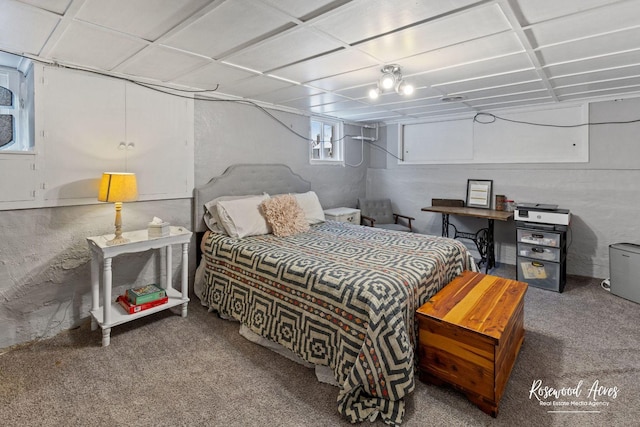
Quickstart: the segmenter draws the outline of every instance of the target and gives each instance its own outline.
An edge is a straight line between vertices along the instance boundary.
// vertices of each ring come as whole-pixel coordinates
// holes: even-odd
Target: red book
[[[157,300],[152,301],[136,305],[130,303],[126,295],[119,295],[116,300],[125,310],[128,314],[132,314],[158,306],[164,304],[168,302],[168,297],[164,297]]]

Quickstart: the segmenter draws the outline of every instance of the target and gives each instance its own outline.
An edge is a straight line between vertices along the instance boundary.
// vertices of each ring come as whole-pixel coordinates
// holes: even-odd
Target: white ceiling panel
[[[634,50],[638,49],[638,40],[640,40],[640,28],[628,30],[619,32],[577,41],[543,48],[539,50],[539,56],[544,65],[548,65],[582,59],[608,55],[629,50]]]
[[[636,64],[636,65],[623,68],[615,68],[588,73],[584,73],[562,77],[554,79],[550,79],[552,85],[556,88],[573,85],[584,84],[603,81],[622,79],[624,78],[640,76],[640,64]]]
[[[426,73],[416,76],[412,76],[411,80],[417,82],[417,84],[434,86],[454,82],[458,82],[466,80],[475,80],[480,78],[502,74],[506,75],[513,72],[533,69],[530,59],[525,53],[517,54],[470,63]]]
[[[285,102],[307,97],[313,95],[324,93],[321,90],[302,85],[293,85],[288,87],[271,92],[258,95],[254,98],[257,100],[270,103],[281,104]]]
[[[280,13],[256,7],[254,3],[247,0],[232,0],[223,3],[198,20],[167,39],[164,44],[218,59],[226,52],[236,48],[288,24],[289,20]]]
[[[86,0],[76,17],[78,19],[116,30],[128,34],[134,35],[147,40],[153,41],[195,12],[210,2],[210,0],[134,0]]]
[[[520,41],[514,33],[510,32],[506,33],[502,33],[466,42],[406,58],[402,59],[399,65],[403,66],[403,71],[405,75],[420,74],[426,71],[441,69],[459,65],[517,53],[524,53],[524,49]]]
[[[554,78],[569,75],[589,74],[589,73],[600,70],[618,69],[623,73],[627,67],[640,64],[640,47],[638,50],[630,51],[587,59],[553,65],[544,68],[545,73],[551,78]]]
[[[23,3],[29,4],[61,15],[66,11],[68,7],[72,0],[19,0]]]
[[[118,68],[119,71],[132,75],[144,75],[162,81],[166,81],[171,80],[187,72],[202,67],[210,62],[202,57],[187,54],[181,51],[160,47],[149,47],[123,66]]]
[[[346,73],[368,67],[378,65],[374,59],[367,55],[358,51],[347,49],[343,49],[336,52],[315,58],[273,71],[272,74],[298,82],[307,82],[317,80],[331,76]]]
[[[593,82],[586,84],[581,84],[555,88],[554,92],[560,96],[577,93],[595,92],[609,90],[615,90],[633,87],[632,88],[640,87],[640,76],[635,77],[597,82]]]
[[[173,80],[177,83],[201,89],[215,89],[216,85],[223,84],[228,84],[245,79],[255,74],[237,68],[214,62],[184,75]]]
[[[258,101],[309,115],[319,113],[357,122],[386,121],[401,122],[455,115],[456,111],[468,113],[543,104],[586,102],[608,98],[640,95],[640,0],[448,0],[436,1],[392,0],[0,0],[0,49],[13,54],[28,53],[31,58],[57,62],[68,67],[84,67],[167,86],[210,91],[212,95]],[[398,64],[405,81],[415,87],[414,95],[407,97],[389,91],[375,100],[368,99],[368,91],[377,85],[383,65]],[[465,102],[454,105],[440,101],[444,95],[465,95]]]
[[[594,34],[602,34],[619,31],[626,28],[640,27],[640,7],[636,4],[627,2],[609,6],[606,14],[598,9],[547,22],[531,27],[527,32],[530,36],[533,48],[568,41],[593,37]]]
[[[490,5],[464,12],[451,17],[443,18],[371,40],[356,46],[360,49],[385,62],[395,61],[401,58],[414,55],[497,33],[511,29],[509,23],[498,5]]]
[[[296,18],[301,19],[309,15],[314,16],[321,11],[325,12],[332,9],[332,7],[327,7],[336,2],[333,0],[317,0],[311,1],[289,0],[265,0],[265,2],[286,13]]]
[[[98,27],[76,22],[71,24],[57,42],[51,52],[52,59],[107,70],[111,70],[119,64],[146,46],[145,42],[113,32],[104,30]]]
[[[248,68],[264,72],[270,70],[283,67],[303,59],[312,57],[324,52],[328,52],[343,47],[339,43],[323,35],[319,36],[314,32],[304,28],[286,32],[282,35],[258,44],[254,47],[245,49],[238,53],[228,56],[225,61]]]
[[[377,35],[387,33],[411,24],[428,19],[477,2],[477,0],[425,1],[405,0],[370,0],[368,1],[356,1],[340,9],[340,13],[335,13],[323,19],[316,20],[313,25],[347,43],[351,44],[371,38]]]
[[[60,20],[59,17],[49,12],[23,4],[7,0],[0,0],[0,37],[0,48],[8,49],[16,53],[29,53],[35,55],[39,54],[42,48]]]
[[[219,92],[236,96],[248,98],[252,98],[261,94],[267,93],[292,86],[292,84],[284,81],[274,79],[259,75],[256,75],[236,82],[227,84],[223,83],[220,85]]]
[[[617,2],[618,0],[516,0],[516,4],[521,12],[524,19],[522,23],[523,26],[540,22],[563,16],[570,15],[601,6]]]
[[[311,107],[323,105],[338,102],[344,102],[350,100],[348,99],[333,93],[323,93],[312,95],[306,98],[302,98],[289,101],[283,103],[283,105],[294,108],[305,109],[310,109]]]
[[[311,81],[307,84],[311,86],[331,91],[338,91],[342,89],[376,83],[381,75],[380,68],[381,67],[375,66],[334,76],[327,78]]]
[[[465,80],[437,85],[433,85],[447,94],[453,94],[481,90],[488,88],[511,85],[526,82],[540,80],[539,74],[536,70],[530,69],[529,70],[519,71],[495,75],[487,77],[480,77],[475,79]]]

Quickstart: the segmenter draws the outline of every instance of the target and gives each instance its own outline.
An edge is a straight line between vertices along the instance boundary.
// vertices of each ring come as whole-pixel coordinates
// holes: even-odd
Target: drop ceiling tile
[[[309,87],[302,85],[294,85],[271,92],[255,96],[254,98],[261,101],[273,103],[282,103],[288,101],[294,100],[321,93],[323,92],[318,89]]]
[[[29,4],[55,13],[61,15],[66,11],[72,0],[18,0],[24,3]]]
[[[1,6],[2,13],[0,13],[0,48],[15,52],[23,52],[38,55],[60,20],[55,14],[30,6],[16,2],[4,1]]]
[[[103,30],[97,27],[77,22],[72,22],[55,45],[51,52],[51,57],[59,61],[91,67],[109,71],[147,45],[145,42],[126,36]]]
[[[483,77],[488,77],[503,74],[527,70],[532,70],[533,66],[529,57],[525,53],[517,54],[470,63],[426,73],[411,77],[412,80],[416,82],[416,85],[426,86],[427,85],[436,86],[448,83],[457,82],[468,80],[471,81]]]
[[[527,32],[534,48],[587,37],[619,30],[640,25],[640,8],[637,2],[625,2],[607,7],[607,14],[597,9],[536,25],[530,28]]]
[[[313,95],[307,98],[302,98],[285,102],[284,101],[283,105],[295,108],[306,110],[312,107],[317,106],[338,102],[348,101],[348,99],[335,94],[329,93],[323,93],[319,94]]]
[[[571,85],[584,84],[607,80],[613,80],[628,77],[633,77],[640,76],[640,64],[635,64],[637,65],[618,68],[614,68],[593,72],[589,72],[552,79],[549,80],[554,87],[562,87]]]
[[[578,12],[584,11],[592,8],[616,2],[618,0],[564,0],[560,1],[556,0],[517,0],[517,4],[523,16],[524,20],[523,24],[526,25],[544,21]]]
[[[339,74],[355,71],[364,68],[379,65],[376,61],[369,56],[356,50],[347,49],[343,49],[336,52],[324,55],[273,71],[272,74],[298,82],[308,82]]]
[[[540,80],[540,77],[537,71],[533,69],[499,74],[487,77],[482,77],[473,79],[447,83],[434,86],[449,95],[481,89],[510,85],[531,81]]]
[[[255,3],[245,0],[225,1],[219,6],[166,40],[164,44],[214,58],[219,59],[224,53],[232,50],[264,35],[275,31],[289,24],[289,20],[280,13],[263,8],[258,8]]]
[[[601,70],[606,70],[611,68],[622,67],[622,68],[634,65],[640,64],[640,49],[629,51],[616,54],[597,57],[554,65],[548,66],[544,68],[546,74],[551,78],[556,78],[569,75],[573,75]]]
[[[471,111],[473,110],[469,107],[463,104],[457,103],[441,104],[436,105],[427,107],[418,107],[404,108],[397,111],[403,114],[412,115],[424,115],[443,114],[462,113]]]
[[[544,98],[529,99],[525,100],[517,100],[506,102],[487,102],[487,104],[477,105],[474,106],[474,109],[482,111],[492,111],[504,109],[511,109],[517,107],[526,107],[536,105],[551,104],[555,103],[552,98]]]
[[[448,92],[447,95],[462,96],[466,98],[481,98],[520,93],[543,90],[547,90],[542,81],[538,80],[536,81],[528,82],[487,88],[475,89],[470,91],[454,92]]]
[[[328,6],[335,2],[332,0],[319,0],[311,1],[289,0],[262,0],[267,4],[271,5],[284,12],[296,18],[304,18],[307,16],[315,16],[316,13],[325,12]]]
[[[322,53],[331,51],[343,47],[339,43],[326,37],[319,35],[313,31],[304,28],[300,28],[287,32],[287,33],[270,39],[253,47],[243,50],[236,54],[232,54],[225,59],[228,62],[252,69],[264,72],[288,65],[306,58],[309,58]]]
[[[337,13],[332,14],[313,23],[313,26],[330,34],[347,43],[351,44],[419,22],[476,2],[478,0],[428,1],[417,2],[413,0],[370,0],[363,2],[352,2]]]
[[[350,101],[344,101],[338,102],[319,105],[310,107],[309,110],[315,113],[332,113],[338,111],[342,111],[347,109],[358,108],[364,108],[363,104],[356,101],[348,100]]]
[[[220,85],[219,91],[228,94],[252,99],[256,96],[266,93],[292,86],[292,84],[287,82],[263,76],[257,75],[248,78],[230,83],[224,83]]]
[[[577,41],[542,48],[537,52],[542,65],[550,65],[582,59],[586,59],[601,56],[624,52],[625,51],[638,49],[638,41],[640,38],[640,28],[628,30]]]
[[[124,33],[137,36],[147,40],[153,41],[210,2],[210,0],[183,0],[178,2],[169,0],[111,0],[107,1],[101,0],[87,0],[76,15],[77,19],[92,23]]]
[[[632,87],[640,87],[640,76],[621,79],[594,82],[557,88],[554,89],[555,93],[561,96],[577,93],[596,92],[622,89]]]
[[[551,99],[548,91],[544,90],[534,91],[526,93],[515,94],[499,96],[478,98],[476,99],[467,99],[463,102],[470,106],[494,105],[515,102],[524,102],[528,100]]]
[[[358,45],[357,47],[384,62],[390,62],[405,57],[433,50],[512,29],[508,21],[497,3],[489,6],[480,7],[455,15],[386,35]]]
[[[524,53],[524,49],[517,36],[511,32],[506,32],[446,47],[411,57],[397,61],[402,68],[403,74],[406,76],[423,73],[427,71],[435,70],[459,65],[517,53]]]
[[[640,93],[640,85],[635,87],[621,88],[615,89],[605,90],[594,92],[585,92],[563,95],[558,98],[563,101],[588,100],[586,101],[594,100],[601,98],[622,97],[620,98],[633,97],[637,97]]]
[[[237,68],[214,62],[177,78],[173,82],[202,89],[214,89],[216,85],[227,84],[256,75],[254,74]]]
[[[433,96],[427,96],[418,98],[410,99],[403,98],[399,100],[396,98],[388,101],[384,100],[379,104],[387,108],[395,110],[399,109],[422,106],[440,104],[441,94],[436,94]],[[369,101],[373,105],[377,105],[375,101]]]
[[[117,70],[127,74],[144,76],[163,81],[170,80],[184,73],[209,63],[206,59],[198,56],[190,55],[181,51],[160,47],[148,47],[129,61],[122,67]]]
[[[379,65],[359,70],[341,74],[331,77],[308,82],[308,85],[330,91],[336,91],[348,88],[373,84],[378,81],[381,74]]]

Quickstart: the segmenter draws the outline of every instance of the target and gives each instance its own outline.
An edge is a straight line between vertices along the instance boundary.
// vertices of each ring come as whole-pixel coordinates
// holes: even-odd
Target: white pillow
[[[305,217],[310,225],[320,223],[325,221],[324,211],[315,192],[313,191],[308,191],[310,192],[291,194],[296,197],[298,203],[305,213]]]
[[[219,201],[217,204],[217,211],[220,223],[230,237],[239,238],[255,235],[269,234],[271,229],[267,222],[265,217],[261,210],[260,205],[263,201],[268,200],[269,196],[265,194],[261,196],[254,196],[240,199]]]
[[[205,211],[203,217],[203,219],[206,225],[211,231],[219,233],[224,233],[226,232],[221,223],[217,211],[217,203],[221,201],[243,199],[252,197],[256,197],[259,195],[244,195],[240,196],[221,196],[214,199],[204,204]]]

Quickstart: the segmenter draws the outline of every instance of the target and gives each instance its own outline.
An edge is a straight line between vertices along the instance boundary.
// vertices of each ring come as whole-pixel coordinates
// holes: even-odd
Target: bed
[[[339,388],[337,399],[338,411],[352,423],[380,416],[388,424],[400,424],[404,415],[404,397],[413,390],[417,332],[415,310],[462,271],[476,269],[473,259],[463,244],[455,240],[440,237],[390,231],[333,221],[319,222],[308,226],[308,230],[283,237],[268,233],[239,238],[208,230],[204,220],[206,203],[217,198],[248,195],[311,194],[311,185],[284,165],[234,165],[195,192],[194,221],[202,254],[195,289],[203,304],[225,317],[237,320],[254,333],[276,343],[309,363],[329,367]]]

